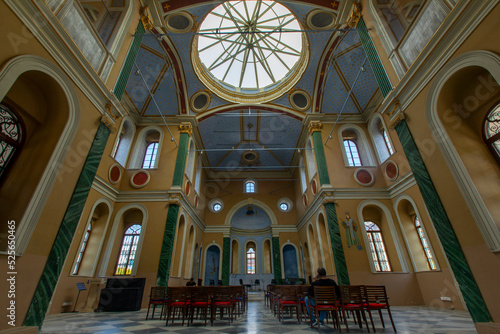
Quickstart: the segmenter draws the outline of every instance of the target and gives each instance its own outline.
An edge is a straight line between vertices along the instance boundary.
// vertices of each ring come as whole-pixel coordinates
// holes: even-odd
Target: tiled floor
[[[146,309],[134,312],[71,313],[52,315],[47,316],[40,332],[44,334],[81,333],[109,334],[122,333],[167,333],[171,334],[178,333],[195,334],[202,333],[260,333],[286,333],[293,334],[318,333],[317,329],[312,329],[304,323],[298,324],[296,318],[285,318],[283,322],[279,322],[265,306],[262,297],[262,293],[250,293],[248,312],[229,325],[226,320],[222,321],[217,319],[213,326],[204,326],[202,320],[195,320],[193,325],[189,327],[180,325],[177,321],[173,325],[165,326],[165,320],[144,320],[146,315]],[[458,333],[462,334],[477,333],[468,313],[463,311],[453,311],[433,310],[422,307],[401,307],[393,306],[391,309],[398,333],[409,334],[419,333],[432,334],[439,334]],[[377,333],[394,333],[387,314],[384,310],[384,318],[386,322],[386,329],[382,328],[378,315],[375,312],[374,317]],[[349,324],[351,333],[366,333],[366,328],[360,329],[354,325],[351,317]],[[339,332],[331,324],[321,326],[321,333],[328,333]]]

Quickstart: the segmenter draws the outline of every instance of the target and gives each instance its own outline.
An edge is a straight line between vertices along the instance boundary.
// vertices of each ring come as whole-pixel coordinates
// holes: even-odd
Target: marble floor
[[[239,317],[229,325],[227,320],[215,320],[214,326],[210,326],[210,321],[205,328],[203,321],[195,319],[193,324],[188,327],[177,322],[165,326],[165,321],[157,318],[153,320],[145,320],[147,308],[133,312],[66,313],[47,316],[41,329],[40,333],[46,334],[81,333],[109,334],[128,333],[146,334],[159,333],[183,333],[196,334],[225,333],[229,334],[238,333],[285,333],[294,334],[317,333],[318,329],[312,329],[304,323],[298,324],[296,317],[286,317],[281,323],[264,304],[262,293],[249,293],[249,306],[247,312]],[[412,307],[392,306],[391,310],[398,333],[409,334],[419,333],[432,334],[445,334],[458,333],[462,334],[477,333],[468,312],[452,310],[435,310],[423,307]],[[383,311],[386,329],[383,329],[378,314],[374,313],[374,317],[377,333],[393,333],[387,313]],[[355,326],[351,317],[349,323],[350,333],[367,333],[366,328],[360,329]],[[339,332],[330,324],[321,325],[321,333],[328,333]],[[343,325],[342,330],[346,332]]]

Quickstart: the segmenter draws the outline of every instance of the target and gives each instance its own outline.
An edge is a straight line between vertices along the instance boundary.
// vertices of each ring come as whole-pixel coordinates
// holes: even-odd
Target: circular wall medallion
[[[130,180],[130,183],[132,187],[137,188],[141,188],[145,186],[150,180],[150,174],[145,170],[139,170],[133,174]]]
[[[258,153],[254,151],[245,151],[242,155],[242,159],[243,159],[245,163],[251,164],[255,162],[258,158]]]
[[[191,107],[194,112],[201,112],[207,109],[211,101],[211,98],[209,94],[205,91],[200,91],[196,93],[191,97]]]
[[[290,94],[289,99],[290,104],[296,109],[300,111],[304,111],[308,109],[309,109],[311,100],[309,94],[306,92],[302,90],[295,90]]]
[[[118,164],[114,163],[110,168],[108,174],[108,178],[111,183],[114,184],[118,183],[120,181],[122,174],[121,170]]]
[[[182,33],[187,32],[191,30],[194,24],[194,20],[192,16],[188,13],[184,12],[179,12],[166,17],[166,26],[168,30],[178,33]]]
[[[363,168],[358,168],[354,173],[355,180],[361,185],[364,186],[370,186],[374,183],[375,179],[371,171],[367,169]]]
[[[388,161],[385,166],[384,171],[387,178],[391,181],[393,181],[397,179],[399,171],[398,168],[397,164],[393,161]]]
[[[185,186],[185,192],[186,196],[188,196],[190,192],[190,190],[191,186],[190,188],[191,183],[190,181],[186,181]]]
[[[306,208],[308,204],[308,199],[306,194],[304,192],[303,197],[303,203]]]
[[[329,29],[333,27],[335,23],[336,17],[334,13],[326,11],[319,9],[317,9],[310,12],[307,16],[307,25],[313,29],[320,30],[324,30]]]
[[[312,182],[311,183],[311,189],[313,194],[316,195],[317,191],[317,184],[315,179],[313,178]]]

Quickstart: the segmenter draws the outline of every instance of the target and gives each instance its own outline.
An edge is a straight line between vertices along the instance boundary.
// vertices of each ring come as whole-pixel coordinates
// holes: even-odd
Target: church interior
[[[0,3],[2,33],[0,37],[0,256],[2,284],[0,332],[29,331],[41,327],[46,316],[79,310],[93,313],[107,281],[140,279],[144,293],[137,304],[147,309],[151,287],[184,287],[191,277],[201,286],[247,285],[260,291],[270,284],[309,284],[320,266],[340,285],[385,285],[392,305],[468,311],[478,333],[500,333],[500,45],[493,40],[500,29],[499,0],[183,0],[5,0]]]

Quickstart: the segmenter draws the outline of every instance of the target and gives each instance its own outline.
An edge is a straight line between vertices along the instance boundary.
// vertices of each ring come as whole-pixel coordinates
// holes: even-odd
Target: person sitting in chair
[[[308,306],[315,307],[314,298],[314,286],[334,286],[337,296],[339,295],[339,291],[337,283],[333,280],[326,277],[326,269],[321,267],[317,269],[317,275],[312,283],[308,289],[308,296],[305,297],[305,302],[308,314],[310,314],[313,327],[317,325],[317,324],[313,310]],[[326,311],[321,311],[318,321],[322,324],[326,316]]]
[[[195,283],[194,278],[190,278],[190,279],[186,284],[186,286],[196,286],[196,281]]]

